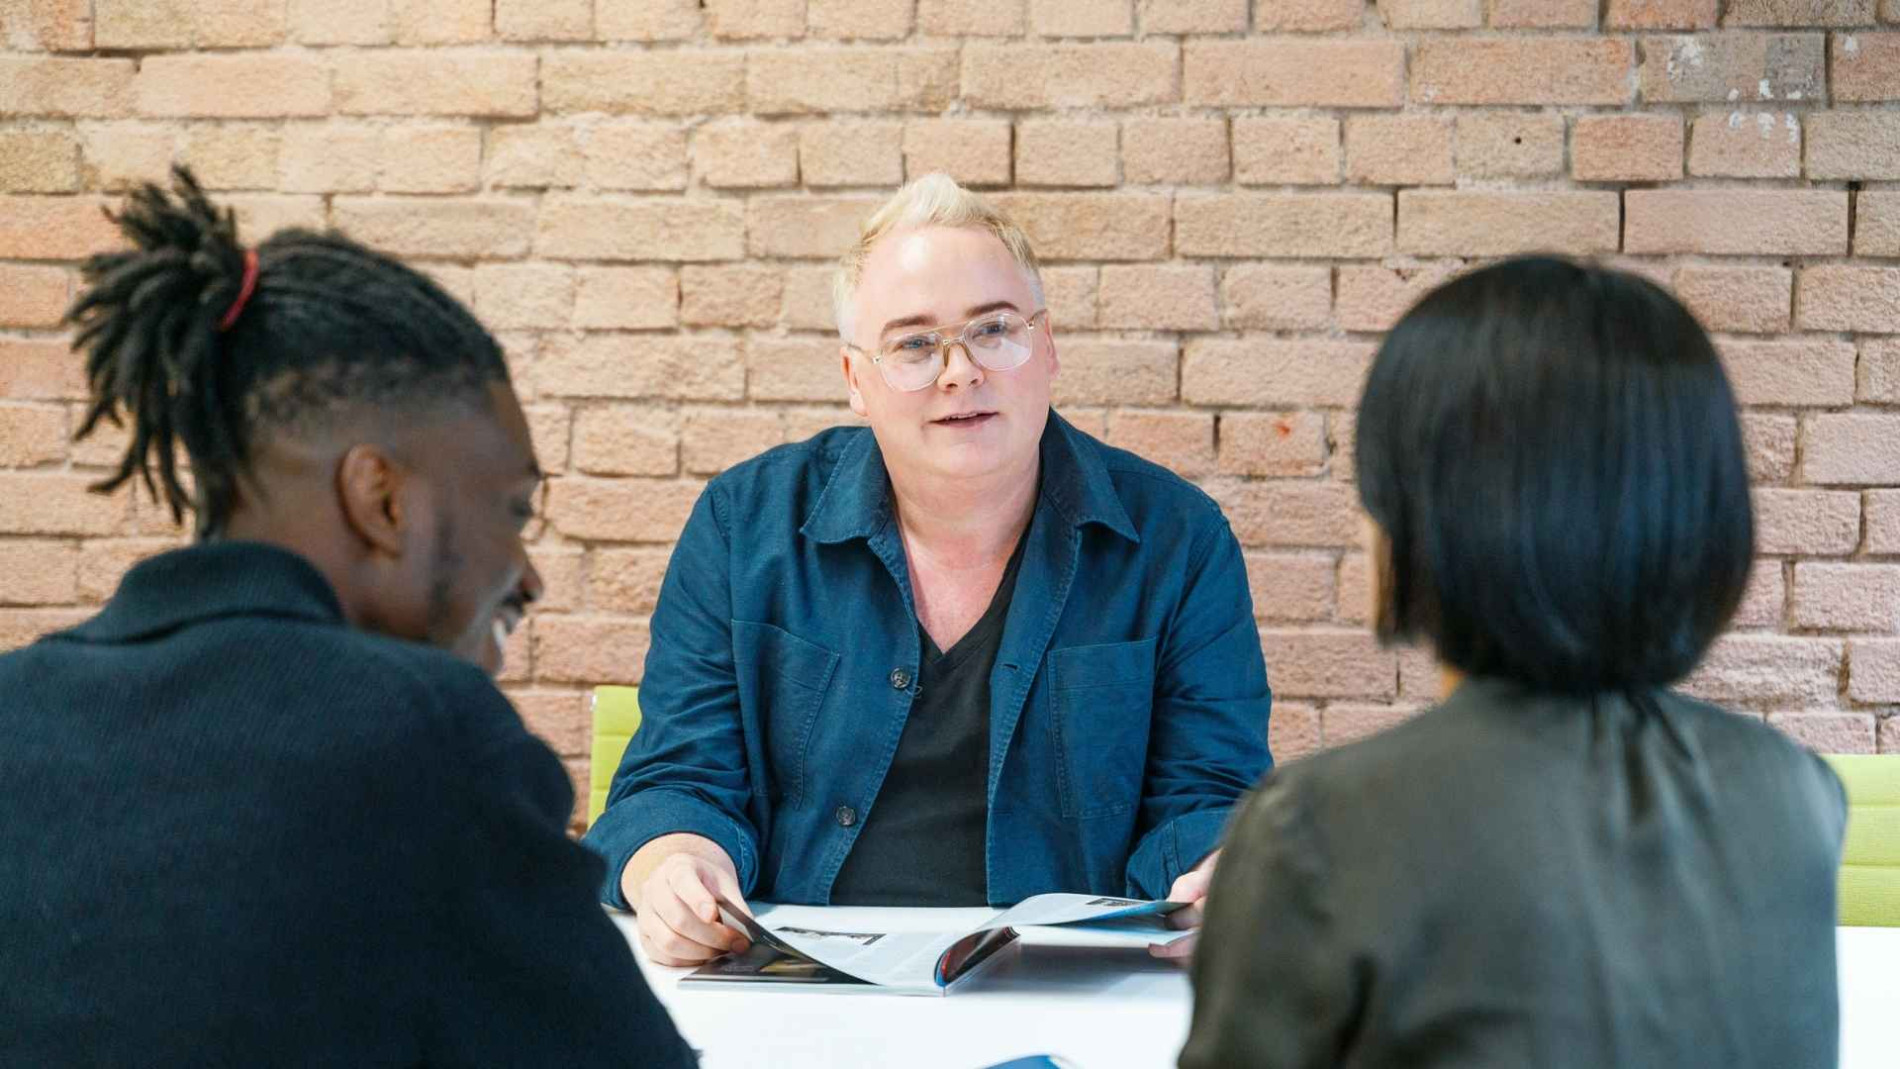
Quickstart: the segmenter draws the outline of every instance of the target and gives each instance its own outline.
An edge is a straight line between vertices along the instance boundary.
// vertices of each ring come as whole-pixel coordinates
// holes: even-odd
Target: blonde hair
[[[999,239],[1023,271],[1038,305],[1044,300],[1038,261],[1026,233],[1009,216],[979,195],[964,188],[947,175],[935,171],[904,185],[863,222],[858,239],[840,260],[833,281],[834,314],[840,338],[849,344],[855,314],[853,305],[869,251],[880,240],[894,231],[930,226],[986,229]]]

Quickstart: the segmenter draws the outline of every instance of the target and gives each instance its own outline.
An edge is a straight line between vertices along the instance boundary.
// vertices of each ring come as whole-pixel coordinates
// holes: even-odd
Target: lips
[[[973,426],[983,423],[996,414],[992,411],[986,410],[979,410],[961,413],[956,413],[933,420],[935,424],[950,426]]]

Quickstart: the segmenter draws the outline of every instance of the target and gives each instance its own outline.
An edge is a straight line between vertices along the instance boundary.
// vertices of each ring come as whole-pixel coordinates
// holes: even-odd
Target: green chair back
[[[1845,784],[1849,810],[1839,888],[1839,925],[1900,927],[1900,755],[1829,755],[1825,756]]]
[[[590,752],[590,793],[587,822],[590,827],[604,810],[610,785],[624,753],[641,720],[637,687],[601,686],[594,689],[592,705],[592,740]]]

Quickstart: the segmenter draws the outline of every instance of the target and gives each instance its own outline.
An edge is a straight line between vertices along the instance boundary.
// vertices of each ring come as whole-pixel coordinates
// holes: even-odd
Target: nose
[[[938,387],[945,390],[968,389],[981,385],[985,378],[985,370],[972,358],[966,345],[961,340],[951,342],[947,345],[944,360],[944,367],[937,380]]]

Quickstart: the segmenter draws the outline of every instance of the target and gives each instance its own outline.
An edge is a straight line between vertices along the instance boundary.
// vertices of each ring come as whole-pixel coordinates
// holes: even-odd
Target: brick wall
[[[667,548],[708,476],[762,449],[844,420],[826,295],[827,262],[884,190],[932,168],[996,193],[1037,239],[1065,357],[1058,404],[1086,429],[1168,464],[1219,497],[1244,543],[1275,691],[1274,740],[1283,758],[1361,736],[1418,709],[1435,685],[1424,658],[1379,650],[1367,636],[1350,464],[1355,390],[1381,332],[1422,289],[1479,260],[1537,248],[1607,258],[1673,285],[1717,334],[1744,403],[1761,513],[1761,567],[1740,619],[1693,687],[1826,750],[1900,751],[1900,0],[218,0],[0,0],[0,624],[0,649],[89,614],[131,562],[181,537],[149,501],[84,492],[118,453],[115,441],[68,444],[83,386],[55,324],[75,285],[72,261],[112,240],[97,207],[175,160],[191,163],[258,237],[277,225],[331,225],[427,265],[505,337],[551,479],[534,537],[551,596],[516,639],[505,684],[531,723],[584,775],[587,686],[637,680]]]

